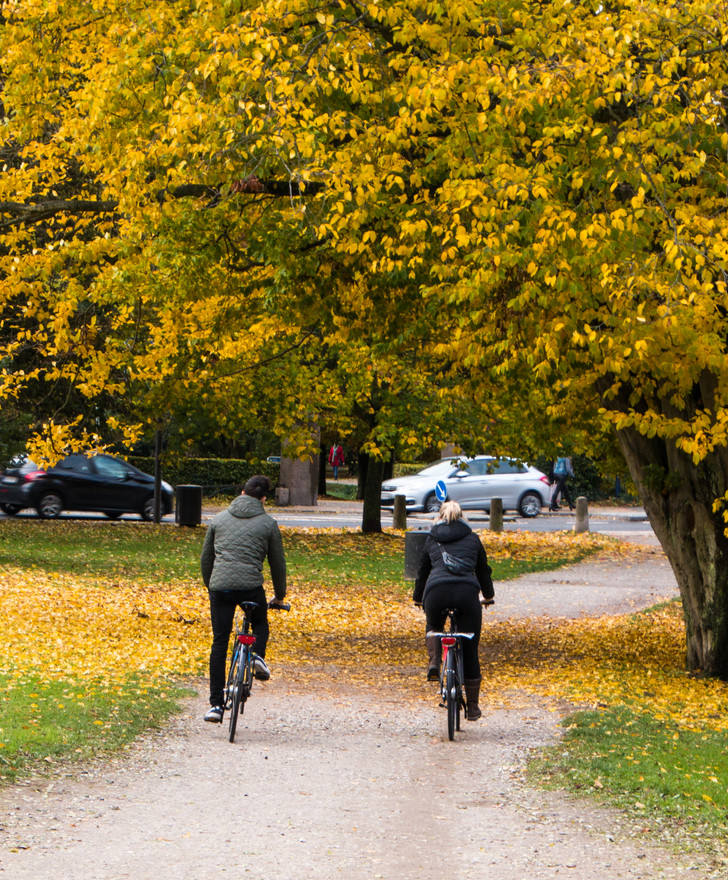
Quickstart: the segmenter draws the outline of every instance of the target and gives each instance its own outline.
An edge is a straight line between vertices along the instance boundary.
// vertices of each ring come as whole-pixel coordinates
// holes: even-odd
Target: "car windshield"
[[[456,469],[453,465],[451,459],[439,461],[434,463],[418,473],[418,476],[436,477],[448,475]]]

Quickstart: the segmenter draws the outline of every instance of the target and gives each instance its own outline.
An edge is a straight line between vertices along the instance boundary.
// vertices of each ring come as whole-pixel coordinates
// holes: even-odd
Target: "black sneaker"
[[[427,674],[427,681],[439,681],[440,675],[438,667],[429,667]]]
[[[266,681],[270,679],[270,671],[264,659],[260,656],[256,656],[254,662],[254,676],[257,680]]]
[[[223,708],[220,706],[211,706],[204,717],[205,722],[217,723],[221,723],[223,716]]]

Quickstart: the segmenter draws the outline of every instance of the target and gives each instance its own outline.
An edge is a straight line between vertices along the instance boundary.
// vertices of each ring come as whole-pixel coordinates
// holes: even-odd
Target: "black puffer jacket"
[[[413,599],[416,603],[422,603],[429,588],[438,583],[459,584],[471,584],[476,591],[480,590],[486,600],[494,597],[493,583],[485,549],[478,537],[464,520],[460,519],[450,523],[444,522],[436,524],[428,535],[415,584]],[[452,574],[443,564],[442,549],[440,545],[450,554],[467,563],[472,572],[460,575]]]

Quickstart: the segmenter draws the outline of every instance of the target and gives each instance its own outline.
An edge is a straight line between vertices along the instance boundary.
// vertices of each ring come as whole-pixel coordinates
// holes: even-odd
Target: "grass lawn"
[[[532,780],[547,787],[562,788],[618,808],[628,814],[644,831],[653,833],[668,845],[724,854],[728,827],[728,732],[706,728],[686,729],[677,723],[658,719],[625,706],[576,713],[564,721],[565,735],[558,745],[548,749],[531,762],[529,772]]]
[[[199,559],[205,532],[203,528],[191,529],[132,522],[78,521],[45,521],[30,519],[3,521],[0,548],[0,567],[11,566],[27,570],[81,575],[102,574],[109,577],[150,579],[163,583],[200,580]],[[338,529],[302,530],[284,529],[284,540],[290,576],[294,580],[315,578],[332,585],[356,580],[368,584],[374,589],[396,585],[405,590],[412,589],[403,579],[404,537],[402,533],[385,532],[380,535],[363,535]],[[495,580],[503,580],[533,571],[554,569],[583,559],[601,547],[598,542],[551,541],[531,542],[526,553],[518,553],[519,548],[526,546],[503,534],[483,533]]]
[[[209,623],[205,592],[198,569],[204,530],[130,522],[3,520],[0,563],[5,588],[0,597],[4,626],[0,641],[0,685],[3,689],[0,729],[0,778],[11,780],[40,761],[80,757],[130,741],[146,727],[160,725],[177,704],[187,678],[206,675]],[[289,570],[290,594],[301,613],[276,622],[280,645],[292,662],[306,658],[307,645],[300,642],[313,614],[346,639],[362,624],[351,615],[361,605],[362,615],[371,613],[373,597],[384,616],[394,604],[402,614],[410,651],[421,651],[419,622],[414,630],[409,618],[412,583],[403,580],[404,534],[391,532],[371,536],[343,530],[286,530],[284,536]],[[497,546],[489,547],[496,579],[575,561],[601,546],[596,542],[559,541],[525,544],[522,540],[493,536]],[[49,672],[38,668],[41,655]]]

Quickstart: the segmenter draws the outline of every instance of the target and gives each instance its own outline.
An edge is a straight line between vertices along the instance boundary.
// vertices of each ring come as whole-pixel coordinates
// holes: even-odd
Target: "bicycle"
[[[447,708],[448,739],[453,742],[455,733],[460,730],[461,710],[465,709],[466,705],[463,690],[464,675],[461,639],[474,637],[475,633],[462,633],[458,631],[457,626],[456,609],[450,608],[445,613],[450,622],[449,632],[426,632],[428,637],[439,637],[442,648],[442,663],[439,686],[442,701],[441,705]]]
[[[259,604],[255,602],[241,602],[240,606],[243,613],[242,625],[236,622],[230,665],[223,700],[223,714],[220,720],[222,724],[226,710],[230,712],[229,723],[229,742],[234,742],[238,718],[243,713],[245,704],[251,692],[257,655],[253,650],[256,638],[252,633],[250,614]],[[269,603],[268,608],[279,610],[290,610],[290,604],[279,605]]]

